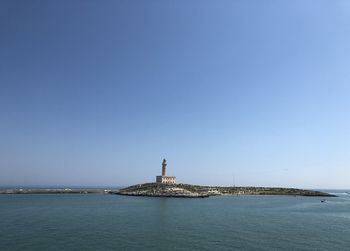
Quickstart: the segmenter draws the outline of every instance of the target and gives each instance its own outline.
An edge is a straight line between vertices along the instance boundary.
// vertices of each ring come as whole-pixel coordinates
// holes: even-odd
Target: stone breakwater
[[[327,193],[316,191],[310,190],[306,190],[291,188],[279,188],[257,187],[229,187],[207,186],[202,186],[183,184],[168,184],[148,183],[136,185],[121,189],[118,191],[113,193],[118,195],[139,196],[162,197],[174,197],[197,198],[203,198],[211,196],[230,195],[278,195],[301,196],[335,197],[336,196]]]

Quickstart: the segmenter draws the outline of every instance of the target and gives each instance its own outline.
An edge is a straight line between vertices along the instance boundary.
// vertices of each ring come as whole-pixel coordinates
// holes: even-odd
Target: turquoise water
[[[129,197],[113,195],[0,195],[0,250],[143,250],[232,250],[236,249],[253,250],[350,250],[350,195],[341,193],[339,198],[329,198],[326,203],[321,203],[319,198],[271,196],[213,197],[206,199],[192,199]]]

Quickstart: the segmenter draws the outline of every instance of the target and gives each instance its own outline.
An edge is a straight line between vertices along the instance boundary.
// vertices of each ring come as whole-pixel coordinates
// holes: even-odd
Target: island
[[[194,198],[205,198],[211,196],[234,195],[234,196],[263,195],[276,195],[299,196],[308,196],[331,197],[335,197],[337,196],[327,193],[318,191],[289,188],[258,187],[231,187],[209,186],[204,186],[184,184],[173,184],[151,183],[146,183],[144,184],[135,185],[110,193],[119,195],[138,196],[161,197],[171,197]]]
[[[293,188],[282,188],[260,187],[236,187],[204,186],[184,184],[176,184],[176,176],[167,176],[167,164],[166,159],[163,159],[162,164],[162,173],[160,176],[156,176],[156,183],[147,183],[135,185],[121,189],[115,192],[110,192],[113,194],[133,196],[167,197],[201,198],[205,198],[210,196],[229,195],[278,195],[301,196],[314,196],[335,197],[335,195],[317,191],[297,189]]]

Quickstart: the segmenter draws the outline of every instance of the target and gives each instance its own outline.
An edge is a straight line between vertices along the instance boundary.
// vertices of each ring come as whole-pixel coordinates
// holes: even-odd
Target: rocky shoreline
[[[307,196],[330,197],[337,197],[334,195],[318,191],[289,188],[280,188],[258,187],[230,187],[208,186],[203,186],[184,184],[171,184],[148,183],[140,184],[121,189],[112,193],[117,195],[138,196],[161,197],[171,197],[194,198],[205,198],[210,196],[233,195],[237,196],[242,195],[275,195],[298,196]]]

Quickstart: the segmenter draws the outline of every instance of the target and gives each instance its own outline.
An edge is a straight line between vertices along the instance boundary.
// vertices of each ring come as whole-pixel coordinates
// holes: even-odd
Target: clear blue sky
[[[86,1],[26,1],[1,0],[0,8],[0,185],[55,185],[116,186],[153,181],[160,172],[162,157],[168,158],[169,175],[177,175],[178,182],[200,184],[232,185],[234,175],[236,185],[273,186],[287,186],[313,188],[350,188],[350,1],[297,0],[293,1],[216,0]]]

